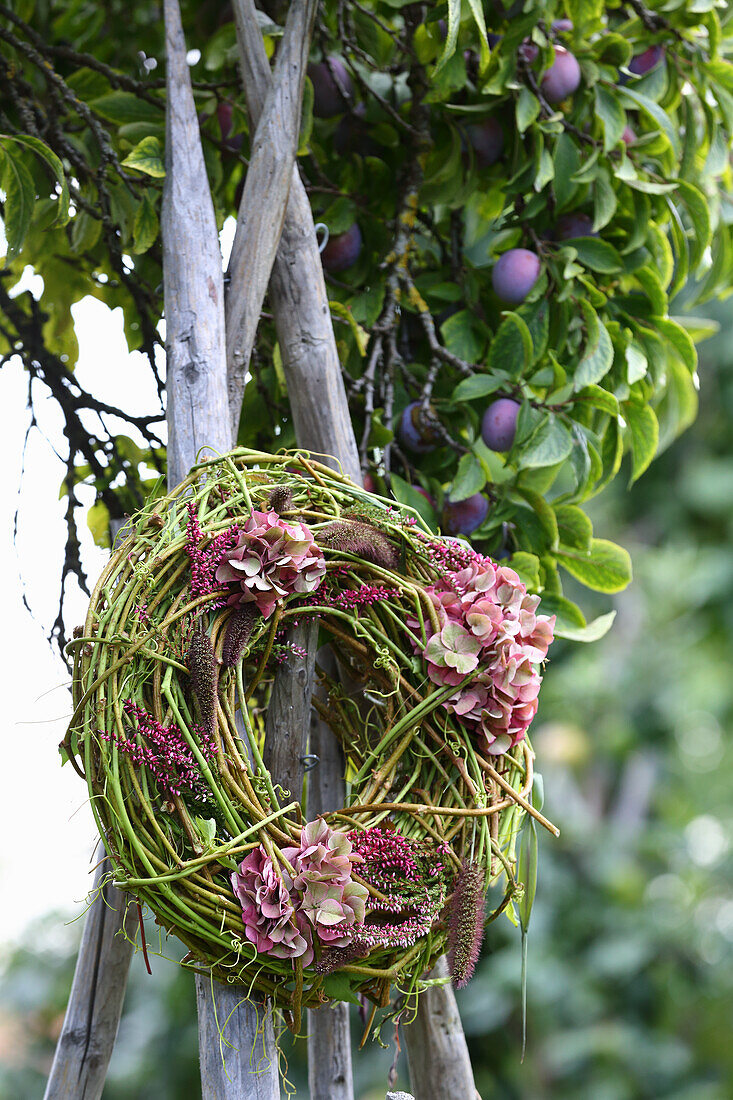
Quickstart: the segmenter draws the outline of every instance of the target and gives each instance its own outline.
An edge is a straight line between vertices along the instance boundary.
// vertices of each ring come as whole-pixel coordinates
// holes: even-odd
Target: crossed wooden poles
[[[347,406],[310,206],[295,163],[303,85],[317,0],[292,0],[273,73],[267,60],[253,0],[233,0],[242,81],[254,137],[232,252],[226,296],[214,212],[203,156],[178,0],[164,0],[167,60],[166,165],[162,221],[167,367],[168,474],[171,487],[183,479],[203,449],[224,453],[236,439],[247,370],[265,293],[269,292],[299,446],[334,458],[358,484],[361,480],[357,448]],[[66,1016],[45,1093],[46,1100],[99,1100],[120,1019],[136,927],[124,896],[110,883],[110,866],[105,859],[95,878],[95,899],[87,916]],[[248,1001],[244,990],[196,976],[203,1100],[280,1100],[272,1015],[265,1006]],[[328,729],[311,715],[316,632],[312,624],[294,628],[307,657],[289,660],[278,672],[268,710],[267,764],[282,786],[299,791],[306,748],[321,761],[309,777],[308,816],[343,805],[343,763],[338,745]],[[415,1100],[473,1100],[476,1087],[451,986],[438,986],[421,996],[417,1020],[403,1032]],[[353,1100],[348,1005],[339,1004],[308,1013],[310,1100]]]

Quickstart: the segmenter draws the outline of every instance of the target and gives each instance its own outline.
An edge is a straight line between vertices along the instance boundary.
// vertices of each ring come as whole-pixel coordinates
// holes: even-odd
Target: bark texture
[[[433,987],[420,998],[418,1014],[414,1022],[404,1028],[403,1039],[407,1054],[411,1082],[415,1100],[446,1100],[450,1099],[473,1100],[477,1095],[468,1050],[452,987],[448,985]],[[446,977],[448,972],[446,960],[443,956],[430,973],[428,977]]]
[[[262,305],[280,240],[298,145],[303,87],[317,0],[292,0],[278,55],[273,79],[269,84],[257,120],[250,161],[238,214],[229,272],[235,291],[227,295],[226,314],[229,400],[232,420],[232,436],[236,440],[246,376]],[[262,42],[256,22],[253,27]]]
[[[101,887],[102,880],[110,875],[110,863],[105,859],[97,870],[93,890],[99,891],[87,914],[65,1018],[45,1092],[45,1100],[100,1100],[107,1070],[114,1045],[122,1009],[138,919],[136,911],[128,908],[129,898],[108,883]]]

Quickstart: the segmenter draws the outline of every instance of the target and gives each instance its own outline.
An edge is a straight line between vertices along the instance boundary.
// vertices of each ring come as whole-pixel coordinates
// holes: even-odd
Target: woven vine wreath
[[[394,985],[401,1005],[415,1004],[424,973],[448,947],[453,980],[460,985],[470,977],[485,922],[507,907],[516,891],[514,843],[521,818],[530,811],[533,754],[525,733],[537,707],[541,668],[555,621],[540,614],[515,572],[478,555],[463,541],[435,537],[411,510],[368,493],[302,453],[275,456],[241,449],[199,466],[165,498],[153,499],[133,520],[93,591],[85,624],[73,641],[75,711],[63,746],[89,787],[95,817],[115,869],[115,883],[149,906],[159,923],[189,947],[184,964],[271,999],[297,1030],[302,1008],[362,995],[386,1008]],[[284,791],[265,767],[268,702],[279,664],[293,658],[292,627],[316,617],[319,625],[314,704],[345,750],[347,793],[344,807],[307,822],[299,791]],[[504,876],[504,898],[487,918],[483,908],[488,886]]]

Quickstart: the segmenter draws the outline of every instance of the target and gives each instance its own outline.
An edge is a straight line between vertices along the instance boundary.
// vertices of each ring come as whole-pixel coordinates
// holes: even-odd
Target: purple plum
[[[354,223],[350,228],[343,233],[336,236],[330,237],[321,255],[322,265],[329,273],[336,273],[344,271],[352,266],[357,260],[361,252],[362,244],[362,235],[358,224]]]
[[[448,498],[445,502],[442,517],[442,524],[445,531],[451,535],[469,534],[478,528],[487,516],[489,508],[488,499],[479,492],[463,500],[454,502]]]
[[[563,47],[556,45],[554,62],[544,74],[541,81],[542,92],[547,100],[552,104],[557,104],[576,91],[580,84],[581,78],[581,72],[579,64],[575,56]]]
[[[627,125],[624,130],[622,134],[622,140],[627,147],[635,144],[636,140],[636,135],[634,131],[631,127]]]
[[[539,47],[528,38],[525,38],[518,48],[518,55],[522,61],[530,65],[535,62],[539,54]]]
[[[437,441],[429,425],[425,423],[424,414],[421,413],[421,402],[412,402],[406,406],[401,416],[397,433],[400,441],[406,449],[418,454],[426,454],[432,452],[435,448]]]
[[[482,421],[481,432],[483,440],[487,447],[494,451],[501,452],[509,451],[513,444],[516,432],[517,420],[520,407],[519,403],[509,398],[500,398],[494,402],[486,409]]]
[[[501,157],[504,147],[504,132],[496,118],[490,116],[480,122],[469,125],[467,129],[469,141],[474,151],[477,165],[481,168],[486,168],[496,163]]]
[[[503,302],[510,305],[516,305],[524,301],[539,277],[541,267],[539,257],[533,252],[526,249],[516,248],[508,251],[499,257],[492,271],[492,284],[497,297]]]
[[[351,79],[342,61],[336,56],[330,55],[327,60],[309,65],[307,72],[313,85],[314,95],[313,113],[318,118],[329,118],[342,113],[346,108],[345,99],[350,100],[353,94],[353,87]]]
[[[552,31],[556,33],[568,33],[572,32],[574,26],[572,21],[566,18],[562,18],[553,21],[551,25]]]
[[[665,46],[657,44],[651,46],[641,53],[633,57],[629,63],[628,68],[630,72],[637,76],[642,76],[649,72],[659,64],[663,59],[665,55]]]
[[[593,220],[589,215],[578,212],[571,212],[561,216],[556,223],[553,236],[555,240],[560,241],[568,240],[580,237],[597,236],[597,232],[593,231]]]
[[[217,107],[217,115],[221,136],[223,140],[227,138],[231,132],[233,119],[233,108],[231,103],[227,101],[221,101]]]

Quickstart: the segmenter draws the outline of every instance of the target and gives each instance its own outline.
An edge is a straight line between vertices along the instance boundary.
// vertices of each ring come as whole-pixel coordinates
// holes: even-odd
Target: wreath
[[[514,839],[525,813],[546,821],[532,805],[533,755],[526,731],[536,711],[541,669],[555,626],[510,567],[479,555],[461,540],[435,536],[412,509],[373,495],[301,452],[275,455],[241,449],[199,465],[166,498],[153,497],[133,519],[93,591],[85,623],[70,644],[74,662],[74,712],[63,747],[89,787],[93,811],[113,866],[115,884],[149,906],[160,925],[189,947],[183,964],[271,999],[297,1031],[302,1008],[364,995],[376,1006],[389,1006],[392,986],[415,1004],[425,973],[447,949],[453,982],[464,985],[473,970],[485,924],[511,905],[518,890]],[[317,623],[314,706],[343,746],[347,795],[343,807],[307,821],[301,790],[286,791],[268,771],[267,710],[280,664],[305,657],[293,636],[294,624]],[[485,916],[486,891],[504,878],[504,894]]]

